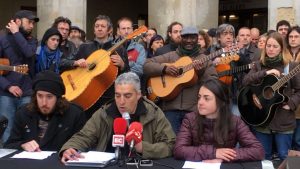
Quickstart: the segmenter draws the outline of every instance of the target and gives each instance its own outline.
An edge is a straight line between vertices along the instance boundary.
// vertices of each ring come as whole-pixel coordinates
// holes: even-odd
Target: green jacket
[[[141,110],[145,110],[147,111],[140,116],[140,122],[143,126],[143,139],[142,144],[143,150],[142,154],[143,158],[150,158],[155,159],[168,157],[172,155],[172,151],[175,143],[175,135],[168,120],[166,118],[162,111],[155,104],[148,100],[143,97],[138,103],[136,112]],[[59,153],[60,154],[65,150],[69,148],[74,148],[81,151],[86,151],[94,147],[98,151],[105,151],[108,144],[112,144],[109,141],[113,133],[113,124],[114,118],[107,114],[108,110],[111,106],[115,107],[115,102],[112,102],[105,105],[97,111],[94,114],[86,124],[83,129],[71,137],[68,142],[64,144]],[[144,107],[146,109],[141,109],[140,107]]]

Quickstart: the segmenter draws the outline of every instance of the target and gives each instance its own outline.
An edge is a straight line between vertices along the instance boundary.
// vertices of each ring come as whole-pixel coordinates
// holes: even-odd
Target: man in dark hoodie
[[[7,33],[3,33],[0,37],[0,57],[6,57],[12,66],[18,65],[27,64],[29,68],[29,74],[20,74],[12,71],[7,74],[0,77],[0,115],[4,115],[9,120],[7,128],[2,138],[2,141],[5,142],[9,136],[16,109],[25,103],[28,103],[30,100],[30,96],[32,93],[31,84],[32,86],[32,78],[34,71],[33,58],[34,58],[37,46],[37,40],[30,35],[35,25],[35,23],[39,21],[39,18],[34,15],[32,11],[24,10],[19,10],[14,16],[8,23],[6,26],[7,30]]]

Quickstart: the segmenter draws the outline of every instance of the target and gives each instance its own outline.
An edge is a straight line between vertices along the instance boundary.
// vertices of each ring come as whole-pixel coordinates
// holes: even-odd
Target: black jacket
[[[39,141],[38,135],[39,131],[38,123],[40,118],[39,114],[35,112],[31,112],[27,109],[26,105],[20,108],[16,113],[14,124],[12,129],[11,134],[8,140],[4,146],[5,148],[18,149],[22,149],[21,146],[24,143],[34,140],[39,144],[41,150],[58,151],[62,146],[71,136],[79,131],[84,125],[86,121],[85,114],[82,109],[78,106],[71,103],[67,111],[64,112],[62,116],[59,112],[54,112],[54,114],[50,120],[47,130],[43,139]]]

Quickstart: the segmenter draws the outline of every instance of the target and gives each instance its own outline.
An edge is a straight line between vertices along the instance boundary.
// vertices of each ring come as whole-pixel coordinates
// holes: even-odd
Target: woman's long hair
[[[277,32],[272,32],[274,33],[269,34],[266,40],[266,44],[264,50],[262,50],[261,55],[260,62],[265,66],[266,64],[265,59],[266,61],[266,57],[268,57],[266,51],[266,46],[269,39],[272,38],[276,40],[279,44],[281,48],[281,53],[283,57],[283,64],[286,65],[292,60],[292,57],[290,53],[287,48],[286,42],[282,36],[282,35]]]
[[[229,93],[229,86],[219,80],[214,78],[210,78],[203,83],[202,87],[204,87],[211,91],[215,96],[216,97],[217,113],[218,113],[214,127],[213,132],[215,142],[215,146],[220,147],[224,147],[228,138],[229,133],[232,128],[231,117],[232,119],[232,114],[230,110],[231,103]],[[203,138],[203,122],[205,118],[205,116],[198,114],[196,118],[198,126],[198,137],[202,142]]]
[[[57,112],[60,114],[63,115],[64,112],[69,108],[69,104],[67,100],[65,98],[61,97],[57,97],[57,101],[55,105],[55,109],[52,111]],[[37,101],[36,93],[35,91],[31,97],[31,101],[27,106],[28,110],[32,112],[40,112]]]

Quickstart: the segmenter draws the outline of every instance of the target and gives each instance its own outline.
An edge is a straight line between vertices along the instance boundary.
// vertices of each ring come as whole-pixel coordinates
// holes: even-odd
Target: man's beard
[[[31,31],[29,32],[25,30],[23,26],[20,26],[19,31],[24,37],[27,37],[31,35]]]

